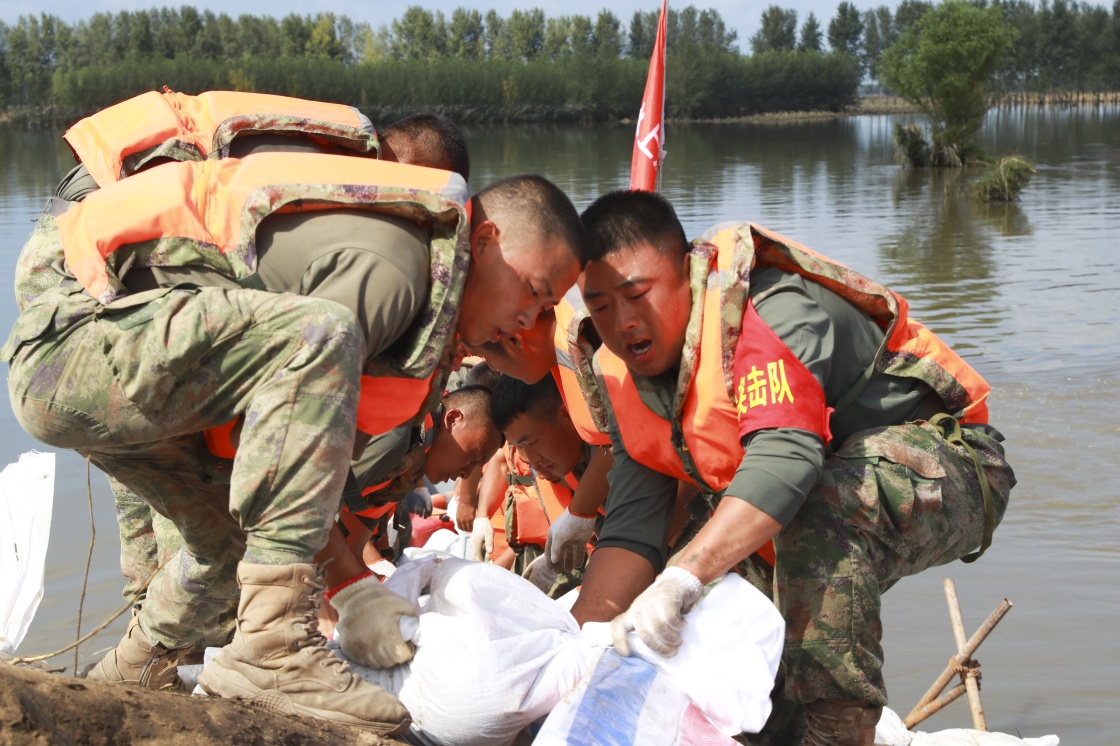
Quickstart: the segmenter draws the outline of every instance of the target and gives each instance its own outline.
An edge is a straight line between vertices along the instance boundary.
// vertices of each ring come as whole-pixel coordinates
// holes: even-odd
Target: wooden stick
[[[96,530],[94,521],[93,504],[90,476],[90,457],[86,456],[86,465],[87,496],[91,529],[90,541],[87,556],[77,615],[77,621],[76,640],[74,644],[74,676],[78,676],[79,646],[82,641],[81,632],[81,625],[84,600],[86,593],[93,549],[95,544]]]
[[[963,684],[960,683],[934,700],[914,709],[903,721],[905,727],[909,730],[964,694],[967,690]]]
[[[956,668],[967,661],[996,625],[1011,608],[1012,604],[1006,597],[989,616],[960,652],[951,658],[949,664],[935,682],[914,707],[907,719],[921,708],[936,698],[956,673]]]
[[[55,657],[72,649],[76,646],[90,639],[106,628],[114,621],[134,606],[136,598],[145,591],[156,575],[167,563],[169,559],[161,563],[152,574],[135,592],[131,601],[97,627],[75,642],[59,650],[50,653],[34,656],[22,656],[14,658],[10,663],[15,664],[39,661]]]
[[[951,578],[945,578],[944,585],[954,635],[959,655],[962,651],[967,643],[962,616],[954,582]],[[979,684],[976,677],[962,672],[960,676],[966,689],[975,729],[987,733],[987,728],[979,692]]]
[[[17,657],[11,661],[14,664],[44,660],[60,655],[70,650],[75,648],[83,642],[87,641],[106,628],[114,621],[132,608],[134,603],[130,602],[106,620],[100,625],[75,642],[70,644],[65,647],[53,652],[35,656]]]

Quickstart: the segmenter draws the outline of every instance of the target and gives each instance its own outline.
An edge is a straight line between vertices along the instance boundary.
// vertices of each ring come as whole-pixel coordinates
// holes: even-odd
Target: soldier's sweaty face
[[[678,258],[645,243],[611,252],[600,261],[589,262],[581,278],[581,287],[590,317],[604,344],[624,361],[633,373],[647,377],[662,374],[679,363],[691,310],[691,294],[688,271],[688,255]]]
[[[571,248],[556,236],[542,238],[524,227],[515,225],[501,231],[491,221],[485,221],[472,232],[471,265],[464,290],[459,323],[459,332],[464,344],[474,347],[510,336],[518,330],[532,328],[541,312],[554,307],[579,276],[579,264]]]
[[[466,346],[471,353],[483,357],[492,369],[530,384],[538,382],[557,364],[553,338],[556,324],[555,312],[550,309],[541,313],[533,327],[527,330],[520,330],[514,334],[494,342],[487,342],[477,346]]]
[[[584,459],[584,444],[562,405],[557,411],[548,412],[549,416],[542,416],[538,412],[518,414],[505,429],[504,434],[509,442],[516,446],[523,456],[537,472],[551,481],[560,481]]]

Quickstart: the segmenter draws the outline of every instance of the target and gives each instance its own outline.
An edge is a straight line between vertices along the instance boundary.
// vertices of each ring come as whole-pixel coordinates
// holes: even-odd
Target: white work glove
[[[631,646],[627,636],[633,630],[643,642],[656,652],[666,657],[672,657],[681,643],[680,631],[685,623],[684,615],[688,613],[700,598],[703,588],[701,581],[694,575],[686,570],[674,566],[666,569],[653,584],[640,594],[626,611],[614,618],[611,623],[611,632],[614,648],[620,655],[627,656],[631,655]]]
[[[548,560],[548,556],[542,555],[535,559],[527,566],[521,576],[528,580],[539,589],[546,594],[551,590],[556,581],[558,575],[557,570]]]
[[[484,561],[492,555],[494,542],[494,530],[489,518],[479,516],[474,519],[471,537],[471,559],[475,561]]]
[[[400,628],[401,617],[418,615],[411,603],[383,586],[372,574],[340,589],[330,599],[339,616],[335,629],[340,639],[340,646],[345,655],[358,663],[375,668],[389,668],[410,660],[414,654],[414,646],[403,638]]]
[[[596,519],[576,516],[566,510],[551,524],[546,541],[544,554],[555,568],[564,572],[572,572],[582,567],[586,553],[586,546],[593,534]]]

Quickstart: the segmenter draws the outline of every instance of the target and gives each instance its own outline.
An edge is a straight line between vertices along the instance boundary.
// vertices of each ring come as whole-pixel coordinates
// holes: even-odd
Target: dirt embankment
[[[0,744],[8,746],[71,744],[78,746],[195,746],[212,743],[234,743],[245,746],[330,746],[339,745],[390,746],[400,743],[354,729],[323,722],[291,718],[227,700],[160,692],[86,681],[0,663]]]

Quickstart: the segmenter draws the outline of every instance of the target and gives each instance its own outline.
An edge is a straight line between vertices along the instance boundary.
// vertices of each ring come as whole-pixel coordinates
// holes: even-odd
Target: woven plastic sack
[[[879,746],[1059,746],[1058,736],[1051,735],[1034,738],[1022,738],[1002,733],[985,732],[968,729],[950,729],[931,733],[908,731],[899,716],[889,708],[884,708],[883,714],[876,728],[875,744]]]
[[[9,464],[0,475],[0,568],[4,568],[0,575],[0,653],[13,653],[22,641],[38,608],[44,592],[44,570],[53,510],[55,454],[32,451],[21,455],[17,463]]]
[[[407,739],[415,743],[467,746],[474,744],[509,744],[534,722],[574,701],[572,690],[585,695],[591,675],[610,646],[608,624],[587,624],[582,631],[568,611],[518,576],[492,564],[429,556],[402,566],[385,582],[387,587],[417,605],[419,619],[403,630],[417,645],[413,661],[385,672],[353,666],[364,678],[396,694],[411,712],[415,723]],[[738,576],[727,576],[688,616],[681,652],[667,660],[635,641],[635,657],[624,659],[623,668],[642,667],[653,671],[658,697],[665,696],[665,703],[649,700],[658,713],[674,708],[670,727],[661,734],[679,740],[635,741],[644,745],[726,743],[719,731],[759,730],[769,713],[769,698],[780,653],[784,627],[774,606]],[[684,722],[696,726],[689,729],[697,741],[680,740]]]

